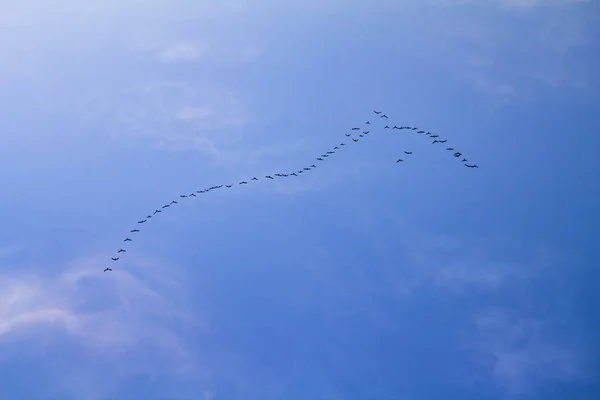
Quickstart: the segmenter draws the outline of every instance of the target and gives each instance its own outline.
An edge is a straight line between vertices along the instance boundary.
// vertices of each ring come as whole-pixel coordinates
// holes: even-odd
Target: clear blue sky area
[[[159,0],[3,0],[0,9],[0,400],[439,400],[488,399],[590,400],[600,398],[600,322],[598,284],[600,277],[600,6],[597,1],[553,0],[371,0],[239,1]]]

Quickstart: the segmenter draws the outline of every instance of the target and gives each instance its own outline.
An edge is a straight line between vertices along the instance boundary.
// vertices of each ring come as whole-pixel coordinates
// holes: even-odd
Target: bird
[[[144,223],[148,220],[142,220],[137,222],[141,224],[142,223]]]
[[[153,214],[161,213],[163,211],[156,209]]]
[[[359,137],[364,137],[364,135],[363,134],[359,134]]]
[[[391,128],[394,129],[403,129],[395,125]]]
[[[402,159],[398,159],[396,162],[396,163],[403,162],[403,160]]]
[[[298,175],[296,173],[292,173],[289,175],[296,176]]]
[[[349,137],[352,135],[350,134],[345,134],[345,136]]]
[[[467,159],[466,158],[462,158],[464,159],[460,162],[467,162]]]
[[[358,139],[351,139],[355,142],[358,142],[360,140]]]
[[[380,116],[382,117],[380,118],[384,118],[388,119],[388,116],[384,114]]]
[[[258,178],[254,177],[253,176],[252,180],[258,180]]]
[[[119,260],[119,257],[113,258],[115,257],[111,257],[112,260],[115,261]]]
[[[436,134],[437,135],[433,135],[429,136],[432,138],[436,138],[440,136]]]
[[[272,176],[268,175],[264,177],[271,179],[274,179]]]
[[[447,142],[447,140],[441,140],[438,142],[443,143]]]
[[[456,156],[457,158],[461,156],[463,154],[459,152],[456,152],[453,154],[455,158]]]
[[[380,114],[383,112],[379,111],[374,111],[375,114]]]
[[[353,127],[352,130],[360,130],[360,128],[358,127]]]
[[[466,167],[471,168],[477,168],[479,167],[475,164],[471,165],[467,164],[465,164]]]
[[[420,130],[416,133],[420,133],[421,134],[426,132],[424,130]]]
[[[163,209],[166,208],[170,207],[170,205],[168,204],[162,206]]]
[[[238,184],[246,184],[249,182],[243,181],[242,181]]]
[[[322,161],[323,161],[323,158],[319,157],[318,156],[317,160]]]
[[[145,217],[147,218],[145,219],[152,218],[152,215],[149,215]]]
[[[312,164],[314,165],[309,166],[312,168],[316,168],[316,165]]]
[[[188,196],[198,197],[195,195],[197,194],[192,193]]]
[[[455,149],[450,147],[445,150],[451,151]]]
[[[345,146],[345,143],[340,143],[340,146]]]
[[[366,121],[365,124],[370,124],[370,122],[368,121]]]
[[[113,270],[110,268],[106,268],[104,271],[104,272],[111,271]]]
[[[383,128],[385,129],[389,129],[391,128],[387,125]]]
[[[116,253],[126,252],[126,250],[122,249],[121,249]]]
[[[181,198],[189,197],[187,195],[180,195]]]
[[[133,240],[129,238],[126,238],[124,241],[124,242],[131,241]]]
[[[134,229],[129,232],[136,233],[134,232],[139,232],[139,230],[138,229]]]
[[[364,131],[361,133],[365,134],[369,134],[371,132],[369,131]]]
[[[339,149],[339,148],[340,147],[336,146],[333,148],[334,150]]]
[[[441,141],[438,141],[437,139],[433,141],[432,144],[438,143]]]
[[[414,127],[410,129],[414,130],[417,130],[419,128],[416,127]]]
[[[404,151],[404,153],[409,155],[412,154],[412,151]]]
[[[173,200],[173,202],[172,200],[170,204],[178,204],[177,201]]]
[[[231,188],[233,186],[231,185],[226,185],[227,188]]]

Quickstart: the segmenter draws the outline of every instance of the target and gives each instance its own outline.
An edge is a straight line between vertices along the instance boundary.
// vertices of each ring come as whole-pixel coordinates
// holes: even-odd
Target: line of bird
[[[414,127],[408,126],[393,126],[385,125],[383,129],[393,129],[400,130],[417,131],[416,133],[428,136],[434,139],[432,144],[443,143],[448,141],[444,139],[438,139],[439,135]],[[265,175],[264,179],[286,178],[292,176],[296,177],[305,172],[315,169],[318,165],[312,164],[290,173],[277,173],[270,175]],[[197,197],[197,194],[203,194],[223,187],[228,188],[234,187],[232,183],[213,186],[187,194],[183,194],[179,196],[181,199],[193,197]],[[138,224],[143,224],[160,213],[172,206],[178,204],[177,200],[172,200],[161,207],[160,209],[156,209],[150,214],[138,222]],[[363,130],[368,128],[352,127],[352,131],[360,131],[357,138],[352,136],[353,132],[344,135],[350,139],[355,143],[370,134],[370,130]],[[321,162],[335,153],[347,144],[343,142],[316,158],[317,161]],[[452,147],[447,147],[446,151],[452,151],[455,158],[461,158],[463,154]],[[463,157],[461,161],[467,168],[478,168],[477,164],[467,164],[467,159]],[[382,119],[388,119],[388,116],[381,111],[374,110],[374,113]],[[110,257],[115,262],[120,259],[119,254],[127,252],[122,248],[117,251],[117,257]],[[237,185],[247,185],[248,181],[242,180]],[[139,233],[140,229],[132,229],[129,233]],[[404,155],[412,155],[414,152],[405,150]],[[123,242],[131,242],[132,238],[126,237]],[[254,176],[250,181],[257,181],[260,179]],[[112,268],[105,268],[103,272],[112,271]],[[371,125],[371,121],[366,121],[364,125]],[[397,163],[405,161],[400,158],[395,162]]]

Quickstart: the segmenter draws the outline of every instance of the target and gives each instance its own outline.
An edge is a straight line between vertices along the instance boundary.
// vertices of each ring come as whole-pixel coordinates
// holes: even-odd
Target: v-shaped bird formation
[[[385,125],[383,129],[391,129],[413,131],[420,135],[434,139],[431,144],[446,143],[447,139],[438,139],[439,135],[415,127],[407,126],[393,126]],[[296,177],[305,172],[311,171],[317,168],[316,163],[311,165],[302,167],[292,172],[284,173],[274,173],[269,175],[265,175],[263,179],[270,179]],[[182,199],[197,197],[197,194],[205,194],[211,191],[223,188],[229,188],[233,187],[234,183],[213,186],[178,196]],[[143,224],[147,222],[170,207],[179,204],[175,199],[163,205],[152,212],[142,219],[138,221],[138,225]],[[370,130],[363,130],[359,127],[353,127],[350,133],[345,133],[346,137],[351,139],[354,144],[363,139],[370,134]],[[347,144],[343,142],[315,158],[317,161],[322,162],[332,155],[336,154]],[[446,151],[452,152],[453,157],[460,159],[464,166],[468,168],[479,168],[476,164],[468,164],[468,160],[461,155],[463,154],[452,147],[447,147]],[[381,111],[374,110],[376,117],[387,120],[388,116]],[[410,157],[414,151],[404,150],[403,153]],[[237,185],[245,185],[250,184],[245,180],[241,180]],[[139,233],[140,229],[131,229],[129,233]],[[116,254],[125,253],[125,249],[120,248]],[[114,262],[118,261],[121,257],[110,257]],[[131,238],[127,237],[122,241],[127,242],[132,242]],[[249,181],[258,181],[259,177],[252,177]],[[402,163],[405,159],[399,158],[395,163]],[[103,272],[112,271],[112,268],[105,268]],[[370,121],[366,121],[365,125],[372,125]],[[352,136],[354,132],[358,132],[356,137]]]

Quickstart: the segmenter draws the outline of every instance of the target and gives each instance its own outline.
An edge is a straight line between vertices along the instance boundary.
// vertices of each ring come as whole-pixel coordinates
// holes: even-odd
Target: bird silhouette
[[[113,270],[110,268],[105,268],[104,272],[111,271]]]
[[[403,126],[393,125],[393,129],[419,131],[415,133],[428,135],[435,140],[431,144],[448,142],[445,140],[438,140],[439,135],[424,131],[417,127]],[[264,175],[268,179],[274,179],[273,175],[277,177],[282,177],[297,176],[305,171],[309,171],[317,166],[313,164],[309,167],[305,167],[289,174],[285,174],[279,173],[271,175]],[[196,197],[196,193],[205,193],[215,189],[223,187],[223,184],[205,189],[197,191],[188,195],[179,195],[180,198],[192,197]],[[371,131],[356,132],[358,137],[352,137],[352,133],[345,133],[345,137],[351,137],[352,141],[357,142]],[[325,158],[335,154],[335,150],[339,150],[340,147],[336,146],[331,150],[327,151],[319,157],[315,158],[319,161],[324,161]],[[138,224],[145,223],[156,214],[162,212],[160,209],[156,209],[152,214],[145,217],[146,218],[138,222]],[[457,158],[462,156],[462,153],[455,151],[453,147],[449,147],[445,149],[453,152],[453,156]],[[374,113],[378,115],[382,118],[388,119],[388,116],[380,111],[374,110]],[[174,199],[171,202],[162,206],[162,210],[174,204],[179,204]],[[463,164],[469,168],[478,168],[477,164]],[[353,127],[351,131],[361,131],[360,127]],[[116,253],[125,253],[126,249],[119,249]],[[411,151],[404,151],[404,154],[409,155],[414,153]],[[399,158],[396,163],[404,162],[405,160]],[[119,257],[110,257],[114,261],[119,260]],[[467,163],[467,158],[462,158],[462,163]],[[128,236],[123,242],[132,241]],[[238,184],[248,184],[248,181],[242,181]],[[140,232],[139,229],[134,229],[129,232]],[[366,121],[364,125],[371,125],[370,121]],[[390,125],[385,125],[384,129],[390,129]],[[256,176],[250,180],[259,180]],[[234,185],[230,184],[225,186],[230,188]],[[109,267],[103,271],[112,271]],[[340,143],[339,146],[345,146],[345,143]]]

